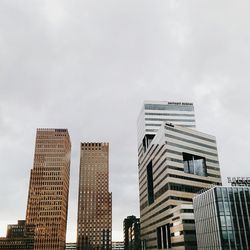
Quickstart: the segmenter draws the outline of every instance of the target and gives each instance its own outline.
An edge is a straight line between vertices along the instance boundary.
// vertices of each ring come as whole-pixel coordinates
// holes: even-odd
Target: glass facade
[[[166,110],[177,111],[175,110],[182,111],[194,111],[194,108],[192,103],[169,103],[168,101],[167,105],[165,104],[144,104],[144,105],[145,110]]]
[[[249,249],[250,245],[250,225],[249,221],[250,207],[250,189],[242,187],[233,187],[235,188],[230,188],[216,189],[216,200],[219,219],[220,233],[223,249]]]
[[[199,249],[215,249],[213,244],[212,238],[216,236],[217,238],[217,249],[228,250],[245,250],[250,249],[250,187],[216,187],[194,198],[194,206],[196,227]],[[211,215],[215,220],[211,225]],[[206,230],[212,229],[213,226],[214,230],[210,232]],[[206,244],[210,241],[209,245]]]
[[[184,172],[200,176],[207,176],[206,163],[205,158],[199,156],[186,153],[183,153],[183,154]]]

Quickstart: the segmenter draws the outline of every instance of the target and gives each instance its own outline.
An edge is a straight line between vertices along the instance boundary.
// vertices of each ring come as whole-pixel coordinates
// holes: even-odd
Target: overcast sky
[[[76,241],[77,197],[80,141],[102,141],[110,143],[110,189],[113,194],[113,240],[122,240],[122,224],[125,217],[133,214],[139,217],[136,122],[143,100],[183,101],[194,102],[196,115],[197,129],[217,137],[220,163],[224,184],[227,176],[250,176],[249,155],[250,149],[250,0],[160,0],[154,1],[140,0],[78,0],[0,0],[0,235],[5,236],[7,225],[25,218],[30,172],[33,162],[36,127],[49,127],[68,128],[72,142],[72,160],[67,241]]]

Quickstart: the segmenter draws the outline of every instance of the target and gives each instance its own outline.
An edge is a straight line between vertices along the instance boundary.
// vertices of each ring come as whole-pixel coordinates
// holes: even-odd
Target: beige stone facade
[[[68,203],[69,184],[70,170],[70,162],[71,144],[69,135],[67,129],[37,129],[35,149],[33,169],[31,171],[26,218],[27,224],[34,224],[36,227],[35,231],[34,250],[65,250],[65,245]]]
[[[141,237],[144,249],[163,249],[186,250],[197,250],[194,226],[194,221],[192,208],[181,208],[180,206],[192,204],[192,199],[196,193],[213,185],[221,185],[221,178],[215,137],[195,130],[171,124],[164,123],[158,131],[146,150],[139,149],[139,177],[140,199],[141,231]]]

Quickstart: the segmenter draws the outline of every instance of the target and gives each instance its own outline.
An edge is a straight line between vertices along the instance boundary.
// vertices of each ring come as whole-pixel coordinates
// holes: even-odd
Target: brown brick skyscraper
[[[65,250],[65,245],[68,203],[69,184],[70,170],[70,158],[71,146],[69,134],[67,129],[38,129],[37,131],[33,169],[31,171],[26,219],[27,224],[36,224],[35,235],[34,250]]]
[[[112,202],[111,193],[109,193],[109,143],[81,143],[80,175],[79,187],[78,210],[77,235],[77,250],[107,249],[111,249],[112,216]]]

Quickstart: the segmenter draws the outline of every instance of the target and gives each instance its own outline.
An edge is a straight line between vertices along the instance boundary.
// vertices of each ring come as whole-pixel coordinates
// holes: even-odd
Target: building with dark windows
[[[140,230],[140,219],[132,215],[133,216],[128,216],[128,217],[124,219],[123,223],[124,239],[124,250],[137,250],[141,249]]]
[[[188,249],[193,250],[197,249],[192,201],[193,196],[202,189],[208,188],[214,185],[221,185],[221,180],[217,150],[216,141],[215,137],[195,130],[194,109],[192,104],[188,103],[166,103],[162,104],[153,102],[152,105],[147,102],[143,108],[138,120],[138,161],[139,179],[140,209],[141,237],[143,249],[175,249],[181,250]],[[148,123],[148,118],[152,122],[162,123],[160,127],[156,125],[154,132],[150,126],[142,123]],[[154,117],[150,113],[164,114],[165,118],[158,120],[158,117]],[[171,116],[171,120],[166,119]]]
[[[81,143],[80,173],[78,207],[77,234],[77,249],[91,250],[98,249],[112,249],[112,195],[109,191],[109,143]]]
[[[137,250],[141,250],[141,246],[140,231],[140,222],[138,221],[133,223],[129,233],[130,235],[130,249]]]
[[[236,250],[234,249],[245,250],[250,249],[250,187],[215,187],[194,197],[193,201],[196,230],[198,249],[201,250],[213,249],[228,250]]]
[[[19,220],[17,224],[12,225],[8,225],[6,237],[0,237],[0,249],[7,250],[14,250],[18,249],[23,250],[34,249],[34,234],[35,226],[33,225],[27,225],[25,220]]]
[[[27,224],[35,224],[34,250],[64,250],[65,246],[67,219],[69,186],[70,168],[70,162],[71,144],[69,135],[67,129],[37,129],[35,149],[33,168],[31,171],[28,200],[26,215],[26,220]]]

